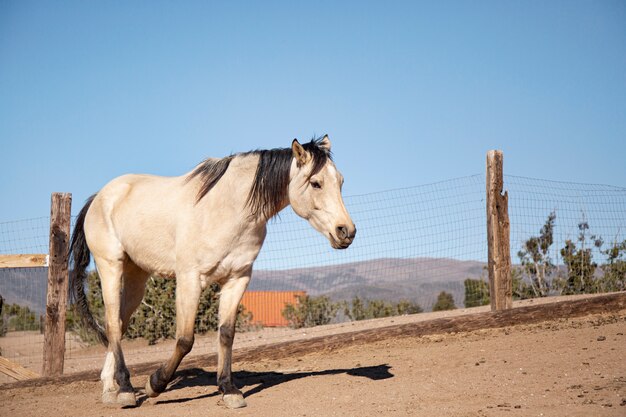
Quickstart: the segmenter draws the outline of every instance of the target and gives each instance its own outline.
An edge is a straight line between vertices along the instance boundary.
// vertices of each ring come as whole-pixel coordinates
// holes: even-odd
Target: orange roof
[[[247,311],[252,313],[252,323],[262,325],[268,327],[281,327],[288,326],[288,321],[281,315],[287,303],[294,304],[298,303],[297,296],[303,296],[307,293],[303,291],[248,291],[244,293],[241,303]]]

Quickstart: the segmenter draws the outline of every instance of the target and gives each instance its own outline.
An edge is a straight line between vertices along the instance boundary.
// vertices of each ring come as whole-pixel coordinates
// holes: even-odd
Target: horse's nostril
[[[336,229],[336,233],[339,239],[346,239],[348,235],[348,231],[347,227],[342,225],[343,226],[338,226]]]

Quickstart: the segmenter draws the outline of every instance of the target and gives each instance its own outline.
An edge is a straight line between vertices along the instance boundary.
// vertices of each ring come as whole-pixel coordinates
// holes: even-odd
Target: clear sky
[[[351,195],[428,183],[483,172],[486,150],[498,148],[505,152],[505,173],[556,180],[626,185],[626,2],[620,1],[495,1],[370,2],[360,1],[166,2],[0,1],[0,222],[48,215],[51,191],[73,192],[75,214],[86,198],[116,176],[130,172],[180,176],[204,158],[253,149],[289,146],[294,137],[307,141],[313,135],[330,134],[336,161],[346,179],[344,194]]]

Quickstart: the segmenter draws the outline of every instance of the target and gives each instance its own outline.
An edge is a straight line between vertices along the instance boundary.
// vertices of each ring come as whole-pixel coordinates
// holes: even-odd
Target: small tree
[[[148,280],[144,297],[141,303],[130,322],[126,336],[131,339],[135,338],[142,337],[148,340],[149,344],[153,344],[160,339],[174,338],[176,333],[176,305],[175,301],[176,281],[172,279],[168,279],[157,277],[150,277]]]
[[[382,300],[369,300],[364,302],[357,296],[349,303],[344,303],[344,314],[351,320],[356,321],[368,319],[420,313],[424,310],[418,304],[406,300],[402,300],[395,304]]]
[[[490,300],[489,287],[488,283],[484,280],[480,279],[474,279],[468,278],[464,281],[465,295],[464,304],[466,308],[472,307],[481,306],[490,304]]]
[[[394,315],[403,315],[423,313],[423,310],[419,304],[411,302],[407,300],[400,300],[395,307],[396,313],[398,313]]]
[[[340,307],[340,303],[334,303],[326,296],[311,297],[307,295],[297,295],[297,304],[288,303],[282,312],[283,317],[288,320],[290,326],[294,328],[311,327],[330,323],[335,317]]]
[[[141,337],[147,339],[150,344],[154,344],[160,339],[174,338],[176,333],[176,306],[175,302],[176,280],[157,277],[150,277],[147,282],[144,298],[131,319],[125,336],[131,339]],[[195,323],[195,332],[199,334],[217,330],[218,320],[217,314],[219,301],[219,287],[216,283],[209,286],[202,292]],[[91,272],[88,277],[88,287],[87,298],[93,315],[102,323],[104,319],[104,307],[100,280],[97,272]],[[75,323],[71,328],[86,342],[93,343],[97,341],[91,332],[81,326],[75,318],[75,314],[69,314],[70,323]],[[245,329],[249,324],[252,315],[244,310],[243,306],[239,305],[236,325],[239,330]]]
[[[616,242],[608,249],[601,251],[607,257],[607,262],[600,266],[604,274],[598,283],[599,290],[603,292],[620,291],[626,290],[626,239],[620,243]]]
[[[571,294],[590,293],[597,292],[597,288],[595,280],[595,273],[597,265],[592,259],[592,249],[587,246],[587,238],[586,234],[589,227],[588,223],[584,220],[578,225],[579,231],[578,242],[581,247],[577,248],[576,244],[570,240],[566,240],[565,246],[560,251],[563,261],[567,269],[567,277],[559,283],[563,294]],[[591,239],[596,247],[599,248],[603,245],[602,239],[592,235]]]
[[[370,300],[368,303],[368,310],[369,314],[368,315],[372,318],[380,318],[389,317],[395,315],[394,306],[389,302],[382,300]]]
[[[511,267],[512,293],[512,298],[515,300],[528,299],[535,298],[535,292],[530,284],[524,278],[523,268],[519,267]]]
[[[1,327],[0,330],[0,335],[5,335],[7,331],[26,331],[39,330],[40,324],[35,312],[31,311],[29,307],[16,304],[3,305],[3,310],[1,314],[2,318],[0,322]]]
[[[148,340],[151,345],[160,339],[176,338],[176,306],[174,294],[176,293],[176,280],[157,277],[150,277],[148,282],[144,299],[132,318],[128,330],[127,337],[131,338],[142,337]],[[194,332],[198,334],[202,334],[212,331],[216,331],[218,326],[219,288],[218,284],[214,283],[206,287],[200,295],[198,310],[195,321]],[[247,328],[253,315],[245,311],[243,306],[239,304],[236,325],[239,330]]]
[[[346,303],[344,310],[345,315],[353,321],[357,321],[364,320],[369,318],[367,313],[366,308],[362,300],[357,296],[355,296],[352,301],[350,306]]]
[[[433,311],[437,311],[452,310],[456,308],[452,294],[442,291],[438,296],[437,300],[433,307]]]
[[[530,280],[530,289],[535,297],[542,297],[547,296],[550,289],[550,284],[548,281],[548,277],[555,267],[549,255],[549,250],[553,242],[553,232],[556,216],[555,212],[551,212],[541,229],[539,236],[535,236],[528,239],[524,244],[523,248],[518,252],[518,256],[522,265],[523,272],[527,275]],[[530,298],[522,294],[522,298]],[[523,293],[527,292],[524,289]]]

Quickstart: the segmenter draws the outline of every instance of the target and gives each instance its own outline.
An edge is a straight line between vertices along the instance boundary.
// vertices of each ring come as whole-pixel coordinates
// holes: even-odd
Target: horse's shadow
[[[277,372],[256,372],[242,371],[233,373],[237,385],[246,397],[252,396],[264,390],[286,382],[311,377],[344,374],[356,377],[363,377],[373,380],[381,380],[395,377],[390,371],[391,367],[385,364],[381,365],[352,368],[287,373]],[[172,391],[192,387],[203,387],[216,386],[216,373],[197,368],[193,368],[177,372],[173,381],[166,391]],[[156,401],[161,404],[181,403],[220,395],[219,390],[193,397]],[[138,401],[142,403],[148,398],[142,395]]]

